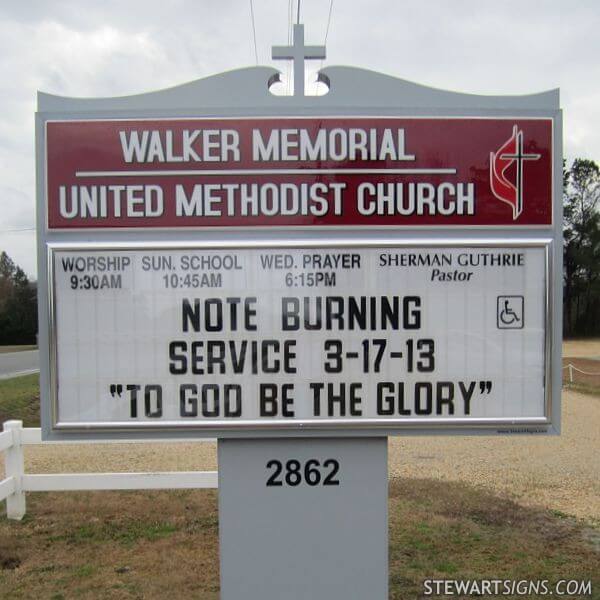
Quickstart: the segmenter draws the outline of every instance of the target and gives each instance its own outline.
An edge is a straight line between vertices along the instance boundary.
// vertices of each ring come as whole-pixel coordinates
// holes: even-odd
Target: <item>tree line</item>
[[[37,298],[36,285],[30,282],[24,271],[6,254],[3,250],[0,254],[0,345],[35,344],[38,326],[37,317]]]
[[[564,238],[563,280],[564,286],[563,319],[564,337],[600,336],[600,168],[593,160],[577,158],[569,168],[565,163],[563,168]],[[22,269],[3,250],[0,254],[0,345],[36,344],[37,324],[37,307],[36,284],[30,282]]]
[[[585,159],[575,159],[569,169],[565,164],[563,169],[564,237],[563,271],[564,289],[563,316],[563,329],[565,337],[591,336],[600,334],[600,168],[594,161]]]

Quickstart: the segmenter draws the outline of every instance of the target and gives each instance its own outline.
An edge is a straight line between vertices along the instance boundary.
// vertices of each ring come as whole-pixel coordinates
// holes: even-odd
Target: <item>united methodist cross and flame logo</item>
[[[499,200],[508,204],[512,207],[513,215],[513,220],[517,220],[523,209],[523,166],[525,161],[539,160],[541,154],[525,154],[523,150],[523,132],[515,124],[511,137],[495,152],[490,152],[490,181],[492,192]],[[511,169],[514,164],[515,168]]]

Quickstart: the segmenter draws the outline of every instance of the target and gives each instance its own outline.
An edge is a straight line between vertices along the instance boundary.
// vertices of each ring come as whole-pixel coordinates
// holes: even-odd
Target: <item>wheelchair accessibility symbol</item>
[[[497,327],[500,329],[522,329],[524,326],[524,296],[497,296]]]

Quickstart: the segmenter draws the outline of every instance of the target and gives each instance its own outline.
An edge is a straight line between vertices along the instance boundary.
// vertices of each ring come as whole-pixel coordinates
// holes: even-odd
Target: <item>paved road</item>
[[[0,354],[0,379],[39,371],[39,350],[27,351]]]

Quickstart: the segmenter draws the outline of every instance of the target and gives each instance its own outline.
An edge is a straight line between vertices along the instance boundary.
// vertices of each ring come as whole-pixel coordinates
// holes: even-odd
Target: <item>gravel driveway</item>
[[[391,437],[389,444],[389,476],[463,481],[508,495],[523,504],[544,506],[581,517],[600,519],[600,398],[564,391],[563,396],[563,434],[559,437],[504,436],[500,437]],[[31,473],[74,472],[105,472],[191,470],[213,470],[217,468],[215,443],[157,443],[151,444],[54,445],[25,447],[26,470]]]
[[[600,519],[600,398],[563,390],[561,435],[540,437],[528,436],[470,437],[390,438],[389,451],[390,476],[423,477],[467,482],[506,494],[523,504],[543,506],[581,517]]]

